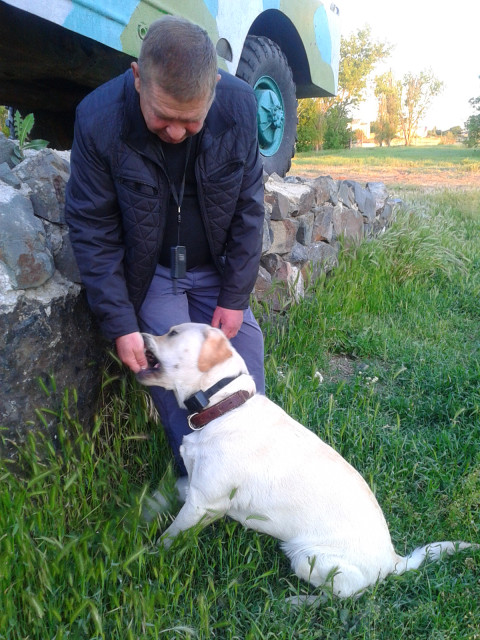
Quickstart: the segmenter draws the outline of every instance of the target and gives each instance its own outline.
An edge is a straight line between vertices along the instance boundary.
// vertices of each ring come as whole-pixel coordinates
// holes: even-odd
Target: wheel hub
[[[262,76],[255,84],[254,89],[257,101],[257,117],[260,151],[265,156],[270,156],[276,153],[281,143],[283,136],[285,121],[284,105],[280,89],[274,80],[268,76]]]

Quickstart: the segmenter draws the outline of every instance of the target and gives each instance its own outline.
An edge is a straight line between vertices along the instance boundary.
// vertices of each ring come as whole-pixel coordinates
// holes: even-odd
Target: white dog
[[[338,597],[355,595],[393,572],[397,574],[419,567],[426,557],[437,559],[443,551],[449,553],[472,546],[467,543],[437,542],[418,549],[404,559],[395,552],[383,513],[374,495],[359,473],[328,445],[265,397],[255,394],[255,386],[243,360],[220,330],[201,324],[186,323],[173,327],[166,335],[158,337],[143,333],[149,368],[137,374],[140,382],[173,390],[181,407],[197,409],[190,418],[193,432],[185,437],[180,450],[189,476],[185,504],[161,538],[167,547],[178,533],[200,523],[207,523],[225,514],[250,528],[279,538],[297,576],[317,586],[328,583]]]

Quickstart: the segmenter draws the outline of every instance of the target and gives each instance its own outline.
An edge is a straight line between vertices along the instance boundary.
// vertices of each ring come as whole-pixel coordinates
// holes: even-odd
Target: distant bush
[[[10,131],[6,123],[8,116],[8,108],[4,106],[0,106],[0,130],[5,136],[9,137],[10,133]]]
[[[457,138],[453,132],[448,130],[445,134],[440,137],[440,141],[439,144],[444,145],[448,145],[455,144],[457,140]]]
[[[464,143],[469,147],[476,147],[480,145],[480,96],[468,100],[477,113],[475,115],[471,115],[466,122],[465,126],[467,133],[467,137]]]

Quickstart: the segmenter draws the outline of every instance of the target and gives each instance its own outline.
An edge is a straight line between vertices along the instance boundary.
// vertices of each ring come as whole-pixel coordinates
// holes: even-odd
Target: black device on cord
[[[239,375],[223,378],[207,390],[203,391],[201,390],[196,393],[185,400],[184,403],[188,410],[195,413],[203,410],[208,404],[211,397],[216,393],[242,374],[237,374]]]
[[[171,247],[170,251],[171,255],[171,277],[174,279],[184,278],[186,274],[186,247],[182,245],[178,245],[174,247]]]

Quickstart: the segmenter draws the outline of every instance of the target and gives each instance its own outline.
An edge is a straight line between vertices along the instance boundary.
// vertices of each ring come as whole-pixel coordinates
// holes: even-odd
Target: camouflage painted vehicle
[[[297,98],[335,95],[337,88],[340,40],[339,10],[333,3],[316,0],[121,0],[0,0],[0,104],[12,105],[24,112],[33,111],[36,117],[35,136],[44,137],[57,147],[67,148],[71,143],[74,109],[79,100],[97,85],[123,71],[137,55],[149,24],[163,14],[181,15],[203,26],[216,44],[220,66],[254,86],[258,103],[259,140],[266,170],[284,175],[289,168],[295,145],[297,118],[296,114]]]

